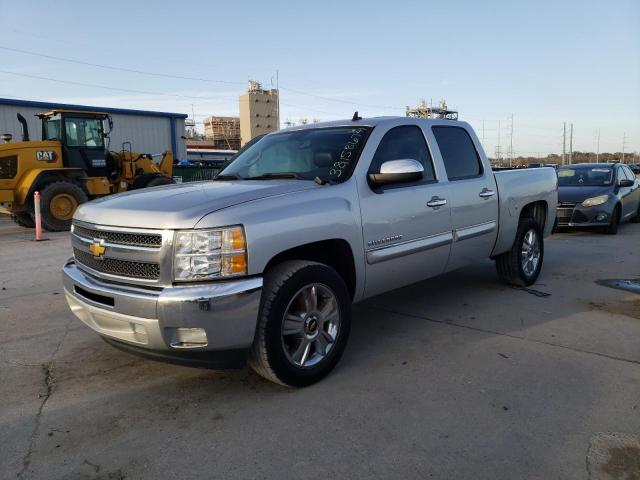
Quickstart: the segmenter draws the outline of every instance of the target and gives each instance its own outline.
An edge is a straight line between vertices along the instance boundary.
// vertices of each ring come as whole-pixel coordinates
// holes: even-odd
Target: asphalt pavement
[[[175,366],[142,359],[112,348],[70,313],[63,296],[59,269],[71,252],[68,233],[47,234],[48,241],[32,242],[33,231],[15,227],[4,217],[0,218],[0,478],[61,479],[309,478],[440,479],[640,479],[640,294],[613,287],[640,279],[640,225],[622,225],[616,237],[593,232],[559,233],[547,239],[545,261],[539,281],[529,289],[513,289],[498,282],[492,261],[486,261],[355,305],[351,339],[341,363],[327,379],[306,389],[292,390],[268,382],[247,369],[221,372]]]

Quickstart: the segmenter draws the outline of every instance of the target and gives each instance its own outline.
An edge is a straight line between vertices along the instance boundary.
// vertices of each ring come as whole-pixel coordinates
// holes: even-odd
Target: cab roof
[[[57,114],[64,113],[71,113],[81,115],[98,115],[105,116],[109,115],[108,112],[92,111],[77,110],[65,109],[56,109],[36,114],[40,118],[44,118],[52,116]]]

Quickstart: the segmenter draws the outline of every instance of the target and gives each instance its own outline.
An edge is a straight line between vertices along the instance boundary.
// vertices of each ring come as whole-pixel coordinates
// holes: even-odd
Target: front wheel
[[[249,361],[250,366],[259,374],[269,380],[286,386],[303,387],[319,381],[333,369],[341,357],[349,337],[351,314],[351,300],[343,279],[332,268],[319,263],[304,261],[286,261],[266,273],[256,334]]]
[[[73,215],[79,205],[88,201],[87,195],[81,187],[73,183],[66,181],[56,181],[45,186],[41,192],[41,215],[43,228],[51,232],[66,231],[70,229]]]
[[[506,283],[516,286],[528,286],[533,284],[537,279],[541,270],[544,256],[544,245],[542,231],[537,222],[530,218],[520,219],[515,240],[511,250],[500,255],[495,258],[497,271],[500,278]]]
[[[620,218],[620,206],[616,206],[612,215],[610,224],[604,228],[604,232],[611,235],[616,235],[618,230]]]

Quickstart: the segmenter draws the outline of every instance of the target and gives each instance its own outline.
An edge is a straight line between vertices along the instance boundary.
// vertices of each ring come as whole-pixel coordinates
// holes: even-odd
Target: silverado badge
[[[102,259],[105,252],[106,252],[106,248],[103,244],[105,240],[98,239],[94,239],[94,241],[89,247],[89,251],[93,254],[94,258],[101,259]]]

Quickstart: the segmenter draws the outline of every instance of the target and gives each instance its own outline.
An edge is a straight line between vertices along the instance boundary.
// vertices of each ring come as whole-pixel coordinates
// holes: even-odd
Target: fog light
[[[143,325],[134,323],[131,323],[131,326],[134,333],[140,335],[145,335],[147,334],[146,329]]]
[[[605,213],[601,213],[597,215],[596,218],[597,221],[602,221],[606,219],[607,217],[607,215]]]
[[[174,336],[175,341],[172,344],[173,347],[183,348],[194,347],[199,347],[206,346],[208,342],[206,332],[203,328],[176,328]]]

